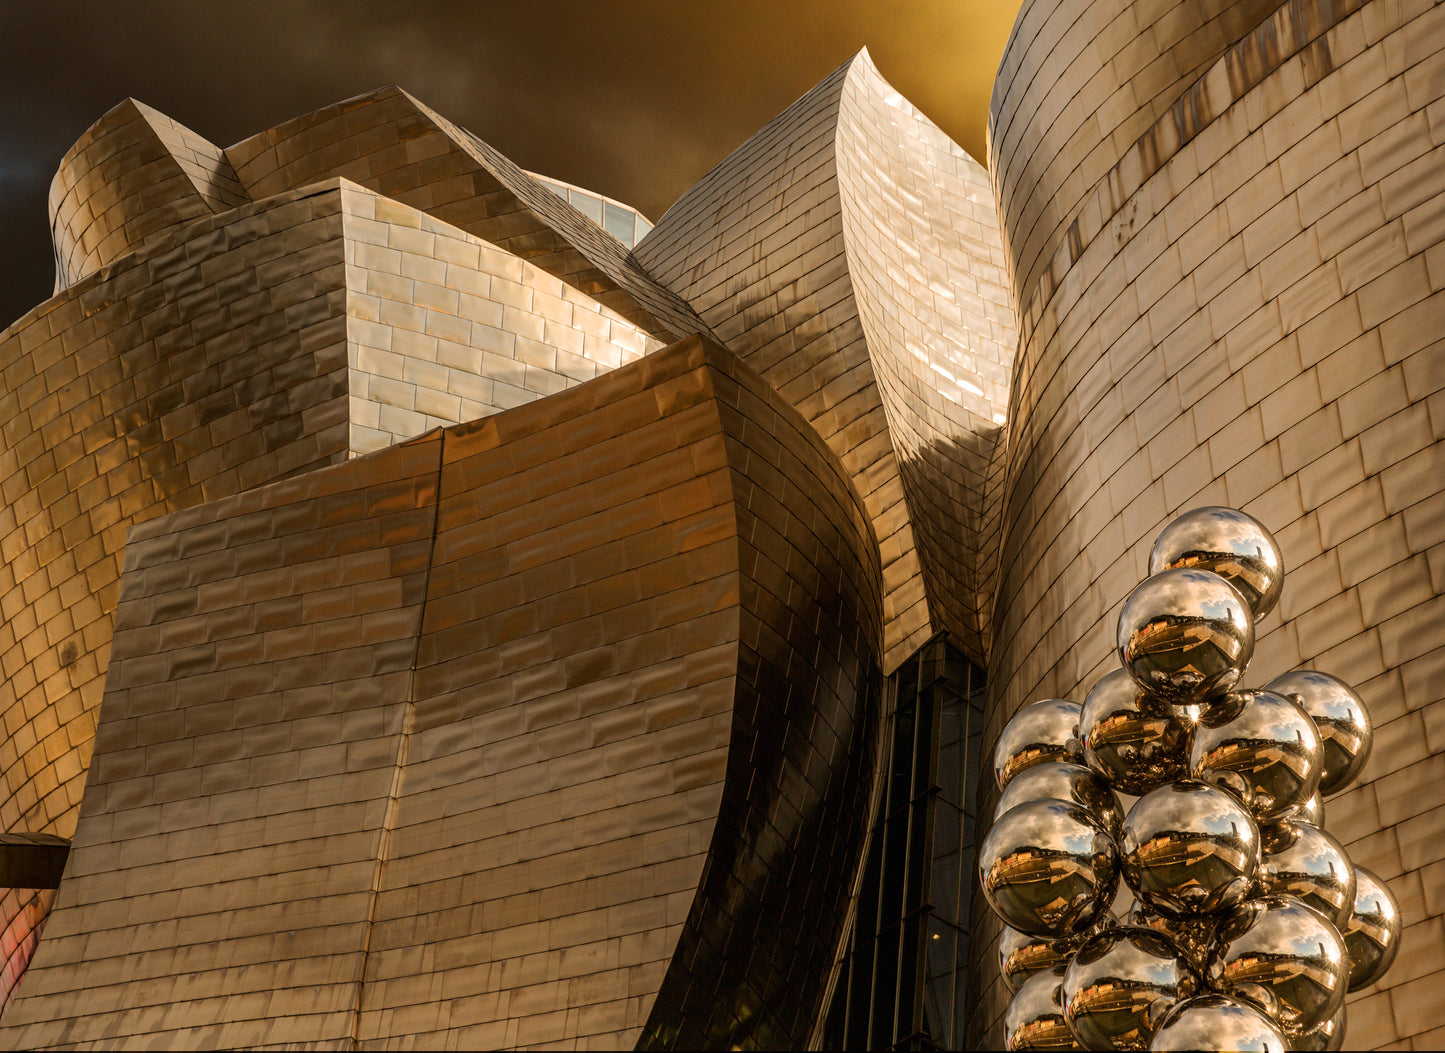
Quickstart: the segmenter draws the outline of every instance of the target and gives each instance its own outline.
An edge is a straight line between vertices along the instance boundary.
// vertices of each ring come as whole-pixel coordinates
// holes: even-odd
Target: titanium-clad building
[[[1024,4],[998,74],[987,172],[890,87],[860,53],[740,147],[659,218],[525,171],[401,90],[386,88],[290,121],[225,149],[130,99],[103,116],[63,158],[51,192],[57,293],[0,334],[0,837],[6,1046],[846,1047],[998,1045],[1005,997],[993,963],[997,924],[972,893],[972,846],[995,801],[979,762],[1012,712],[1037,697],[1080,697],[1112,664],[1113,621],[1164,522],[1202,503],[1240,506],[1275,531],[1290,572],[1279,610],[1262,623],[1253,677],[1314,665],[1352,681],[1376,715],[1376,751],[1361,780],[1326,804],[1331,831],[1393,888],[1407,918],[1400,964],[1348,1006],[1352,1046],[1438,1046],[1445,1012],[1424,996],[1445,972],[1441,669],[1445,669],[1445,291],[1445,9],[1411,0],[1202,3],[1036,0]]]

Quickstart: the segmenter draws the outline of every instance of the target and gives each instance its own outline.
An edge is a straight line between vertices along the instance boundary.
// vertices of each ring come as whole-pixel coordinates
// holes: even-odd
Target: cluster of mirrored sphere
[[[1149,577],[1126,598],[1117,629],[1119,667],[1100,678],[1083,703],[1051,698],[1022,708],[1005,728],[994,752],[994,771],[1002,794],[979,856],[982,891],[1007,926],[1000,942],[1000,970],[1014,996],[1004,1020],[1010,1049],[1331,1050],[1343,1046],[1345,994],[1376,982],[1394,960],[1400,933],[1398,906],[1382,880],[1350,860],[1338,841],[1323,829],[1322,797],[1339,791],[1360,772],[1371,748],[1372,726],[1360,697],[1338,678],[1311,670],[1292,671],[1255,690],[1242,686],[1258,622],[1275,606],[1284,580],[1280,551],[1267,529],[1234,508],[1210,507],[1187,512],[1166,527],[1151,552]],[[1125,812],[1119,795],[1138,798]]]

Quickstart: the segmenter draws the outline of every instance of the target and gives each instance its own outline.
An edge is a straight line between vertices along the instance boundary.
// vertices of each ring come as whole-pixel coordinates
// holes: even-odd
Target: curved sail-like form
[[[228,148],[226,155],[251,197],[267,196],[327,178],[344,177],[426,212],[521,257],[610,308],[656,337],[667,340],[706,329],[694,313],[629,259],[623,244],[545,185],[477,137],[446,120],[394,85],[306,114]]]
[[[891,669],[935,633],[946,628],[976,658],[988,651],[984,627],[989,566],[985,503],[989,465],[1003,413],[1014,334],[1002,249],[984,171],[885,82],[864,52],[851,60],[735,151],[666,213],[633,253],[656,278],[687,300],[726,345],[760,373],[809,419],[847,468],[869,508],[884,554],[886,666]]]
[[[799,1045],[818,1011],[857,863],[876,732],[880,598],[876,545],[861,505],[829,450],[763,381],[722,350],[694,338],[561,395],[340,465],[150,521],[132,531],[92,779],[46,939],[1,1030],[7,1043],[32,1048],[105,1039],[251,1047],[339,1042],[489,1046],[575,1041],[622,1047],[647,1034],[666,1043]],[[741,946],[727,937],[739,912],[775,919]]]
[[[50,189],[50,210],[57,271],[57,292],[140,248],[147,240],[191,222],[245,204],[249,199],[220,149],[166,115],[129,98],[104,115],[66,152]]]

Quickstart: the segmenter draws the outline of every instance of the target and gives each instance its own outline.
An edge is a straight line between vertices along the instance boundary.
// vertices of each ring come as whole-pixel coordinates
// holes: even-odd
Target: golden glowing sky
[[[988,95],[1020,0],[671,0],[396,2],[373,0],[249,0],[233,3],[186,0],[53,0],[32,4],[0,2],[0,36],[9,46],[0,71],[0,236],[9,251],[0,258],[0,328],[49,294],[51,281],[45,195],[59,159],[85,128],[128,94],[153,105],[223,147],[303,112],[394,82],[526,167],[627,201],[654,218],[726,154],[864,45],[885,78],[984,164]]]

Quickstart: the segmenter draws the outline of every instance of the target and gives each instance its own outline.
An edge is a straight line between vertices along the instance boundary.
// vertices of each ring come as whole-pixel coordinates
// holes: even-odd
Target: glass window
[[[571,189],[568,194],[570,203],[581,212],[600,226],[603,220],[603,203],[600,198]]]
[[[604,202],[605,216],[605,229],[625,245],[630,248],[634,243],[634,220],[631,212],[610,202]]]

